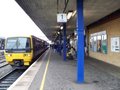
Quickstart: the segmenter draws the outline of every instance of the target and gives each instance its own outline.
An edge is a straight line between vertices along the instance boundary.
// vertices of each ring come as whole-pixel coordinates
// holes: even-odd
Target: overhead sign
[[[118,37],[115,37],[111,38],[111,51],[114,52],[119,52],[120,50],[120,38]]]
[[[67,15],[64,13],[61,13],[57,14],[57,22],[60,23],[66,23],[67,21]]]

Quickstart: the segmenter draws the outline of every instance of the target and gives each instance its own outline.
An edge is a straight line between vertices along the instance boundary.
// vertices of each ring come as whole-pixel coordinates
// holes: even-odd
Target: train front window
[[[19,37],[17,38],[11,38],[7,39],[6,45],[6,49],[7,51],[16,52],[26,52],[30,51],[30,38]]]
[[[26,49],[30,48],[30,40],[27,39],[29,38],[18,38],[17,45],[18,49]]]

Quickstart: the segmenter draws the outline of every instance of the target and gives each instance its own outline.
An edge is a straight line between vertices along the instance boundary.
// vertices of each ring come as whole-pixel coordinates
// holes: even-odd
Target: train
[[[4,48],[5,38],[0,38],[0,50],[4,50]]]
[[[48,49],[48,44],[47,42],[36,37],[36,36],[31,35],[26,37],[21,36],[17,37],[8,37],[5,42],[5,48],[4,53],[6,60],[10,65],[15,66],[29,66],[34,62],[36,57],[37,57],[46,50]]]

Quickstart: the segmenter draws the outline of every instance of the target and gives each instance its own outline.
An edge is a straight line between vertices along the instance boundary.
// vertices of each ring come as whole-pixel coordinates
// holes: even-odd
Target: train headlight
[[[32,55],[28,54],[26,55],[30,57]]]
[[[9,55],[9,57],[13,55],[9,54],[7,54],[8,57]]]
[[[24,54],[24,56],[29,56],[30,57],[32,55],[28,54]]]

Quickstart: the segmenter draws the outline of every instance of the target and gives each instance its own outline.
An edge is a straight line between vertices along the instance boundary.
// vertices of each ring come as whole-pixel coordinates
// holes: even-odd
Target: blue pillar
[[[77,30],[78,38],[77,53],[77,82],[79,83],[83,83],[84,81],[84,23],[83,8],[83,0],[77,0]]]
[[[62,39],[61,30],[60,32],[60,54],[61,56],[62,44]]]
[[[63,58],[65,62],[66,60],[66,23],[63,23],[63,41],[64,39],[63,48]]]
[[[59,43],[58,49],[60,56],[61,54],[61,31],[58,32],[60,32],[58,37]]]

